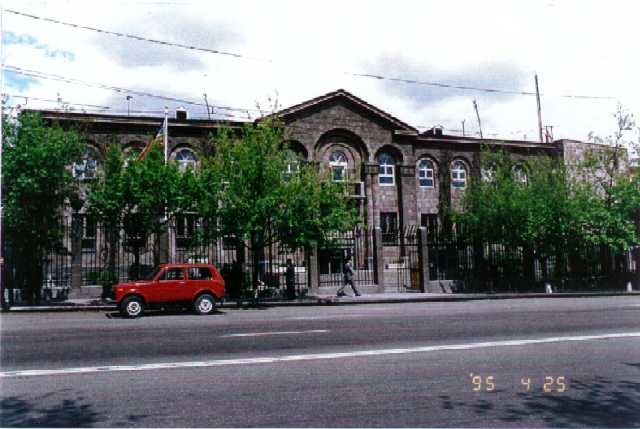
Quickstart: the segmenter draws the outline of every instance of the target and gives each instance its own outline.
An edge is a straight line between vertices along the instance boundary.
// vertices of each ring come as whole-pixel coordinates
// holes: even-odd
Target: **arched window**
[[[525,184],[528,182],[528,175],[526,170],[524,166],[520,164],[517,164],[512,167],[512,171],[513,177],[515,181],[520,183]]]
[[[395,160],[389,153],[383,153],[378,156],[379,172],[379,184],[383,186],[389,186],[394,185],[395,181]]]
[[[187,148],[182,148],[174,152],[173,159],[178,162],[179,167],[181,171],[185,171],[188,167],[195,168],[197,160],[195,154],[191,149]]]
[[[458,160],[453,162],[451,170],[451,184],[453,188],[460,189],[465,189],[467,182],[467,171],[465,163]]]
[[[347,164],[348,166],[346,155],[341,151],[333,151],[330,156],[329,160],[329,164],[332,172],[332,177],[334,181],[339,182],[346,180]]]
[[[419,186],[427,188],[433,188],[435,179],[434,172],[434,165],[432,161],[426,159],[422,159],[418,164],[418,174]]]
[[[83,153],[80,161],[73,164],[72,174],[76,178],[80,180],[86,180],[95,178],[97,174],[98,158],[98,154],[96,149],[90,146],[86,146]]]

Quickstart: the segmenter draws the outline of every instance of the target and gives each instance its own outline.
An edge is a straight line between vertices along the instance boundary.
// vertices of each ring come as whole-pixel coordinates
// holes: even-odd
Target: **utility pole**
[[[481,125],[480,114],[479,116],[478,106],[476,101],[474,98],[473,102],[474,108],[476,113],[478,124],[480,136],[481,140],[483,137]]]
[[[536,92],[537,108],[538,122],[539,138],[539,142],[543,144],[543,130],[542,126],[541,107],[538,80],[537,74],[534,75],[535,79],[535,86]]]
[[[129,95],[126,96],[127,104],[127,115],[130,116],[130,101],[133,97]]]
[[[465,121],[463,118],[462,123],[462,134],[464,138],[465,136]]]
[[[211,110],[208,101],[206,91],[204,94],[203,92],[204,100],[206,105],[207,111],[208,119],[211,120]]]
[[[545,126],[545,142],[548,143],[552,142],[553,140],[553,127],[552,125],[549,125]]]

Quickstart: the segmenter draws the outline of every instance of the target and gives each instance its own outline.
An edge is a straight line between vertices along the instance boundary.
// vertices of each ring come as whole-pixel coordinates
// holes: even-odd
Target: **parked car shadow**
[[[196,316],[201,318],[215,316],[220,316],[226,314],[225,311],[218,309],[214,310],[214,312],[206,316],[200,316],[196,314],[193,310],[188,310],[172,309],[170,310],[146,310],[140,318],[155,317],[192,316]],[[123,316],[118,310],[113,312],[107,312],[104,316],[110,319],[118,319],[133,320]]]

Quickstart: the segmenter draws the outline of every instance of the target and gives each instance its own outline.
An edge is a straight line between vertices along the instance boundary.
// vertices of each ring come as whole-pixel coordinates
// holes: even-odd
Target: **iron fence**
[[[332,234],[328,243],[318,249],[318,281],[320,287],[340,287],[343,282],[343,269],[347,256],[353,259],[355,285],[360,286],[375,285],[380,275],[388,289],[405,292],[422,290],[421,251],[428,264],[428,279],[432,281],[450,281],[454,292],[543,292],[545,282],[551,282],[557,291],[622,289],[628,281],[639,289],[638,278],[640,247],[630,252],[618,252],[603,246],[579,249],[558,249],[546,256],[530,246],[509,246],[499,243],[473,241],[460,232],[431,230],[421,248],[418,228],[412,226],[391,235],[388,230],[383,241],[375,246],[374,231],[363,227]],[[280,242],[255,251],[247,247],[247,243],[234,237],[227,237],[214,241],[204,241],[198,238],[196,222],[193,228],[171,221],[163,234],[144,237],[127,237],[121,230],[111,234],[104,227],[79,214],[62,222],[62,239],[60,245],[48,252],[42,263],[42,289],[46,297],[63,296],[73,285],[90,286],[143,278],[162,260],[172,263],[210,263],[217,267],[226,280],[228,298],[241,298],[248,294],[264,299],[286,297],[287,283],[292,283],[298,297],[308,292],[309,264],[304,251],[288,249]],[[2,280],[7,289],[19,289],[26,284],[25,269],[20,269],[17,255],[4,243]],[[254,285],[252,274],[256,262],[258,282]],[[382,258],[381,265],[375,258]]]
[[[619,252],[603,246],[597,246],[581,249],[558,249],[552,254],[542,254],[530,246],[507,246],[501,243],[489,242],[475,242],[467,237],[453,232],[446,234],[442,232],[429,236],[427,242],[429,261],[429,278],[435,281],[450,280],[454,282],[454,292],[543,292],[545,283],[551,283],[556,291],[606,290],[611,289],[622,290],[626,282],[637,282],[637,266],[631,252]]]
[[[353,280],[356,286],[374,285],[374,267],[373,236],[372,231],[364,227],[357,227],[349,231],[331,233],[329,241],[318,249],[319,281],[319,287],[340,287],[343,283],[344,265],[348,257],[352,257],[354,274]]]

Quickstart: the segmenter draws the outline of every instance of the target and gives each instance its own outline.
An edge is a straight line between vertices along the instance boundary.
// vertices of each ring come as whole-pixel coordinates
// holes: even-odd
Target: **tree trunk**
[[[527,284],[527,288],[531,289],[533,284],[535,283],[535,275],[534,254],[532,246],[528,244],[523,247],[523,266],[522,270],[523,272],[523,276]]]

